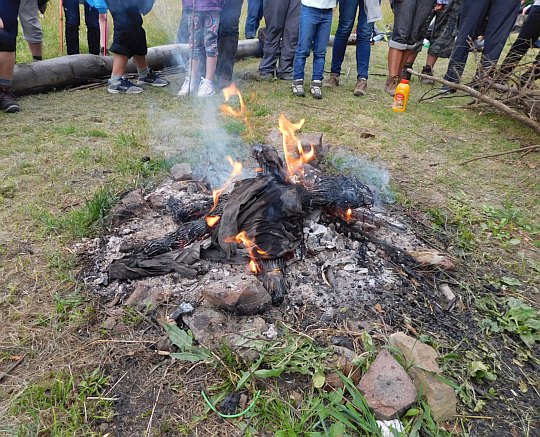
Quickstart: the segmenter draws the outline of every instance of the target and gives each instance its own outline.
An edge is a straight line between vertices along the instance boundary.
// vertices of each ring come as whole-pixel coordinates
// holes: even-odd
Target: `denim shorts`
[[[419,40],[422,40],[422,30],[426,28],[425,24],[431,15],[435,4],[436,0],[402,0],[394,2],[394,24],[392,36],[389,42],[389,47],[401,50],[417,50],[419,44]]]

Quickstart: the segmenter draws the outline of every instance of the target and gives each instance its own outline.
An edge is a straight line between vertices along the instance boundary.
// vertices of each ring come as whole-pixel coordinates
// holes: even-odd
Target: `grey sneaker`
[[[207,97],[212,96],[216,94],[215,87],[213,81],[205,79],[206,78],[201,78],[201,80],[198,91],[197,96],[198,97]]]
[[[138,78],[137,83],[137,85],[149,85],[157,87],[163,87],[169,85],[169,81],[166,80],[161,77],[151,69],[149,69],[149,72],[146,77],[142,78]]]
[[[323,86],[326,87],[335,87],[339,86],[339,75],[335,74],[336,73],[331,73],[330,77],[325,81]]]
[[[109,84],[107,89],[109,93],[118,94],[120,93],[125,94],[136,94],[141,93],[145,90],[135,85],[129,80],[125,77],[120,78],[122,79],[112,81],[114,80],[109,79]]]
[[[320,80],[313,80],[311,83],[310,92],[312,96],[316,99],[322,99],[322,81]]]
[[[353,92],[354,96],[365,96],[367,91],[367,79],[363,78],[361,78],[357,80],[355,88]]]
[[[293,80],[292,89],[293,94],[298,97],[304,97],[305,95],[304,82],[303,78],[298,80]]]

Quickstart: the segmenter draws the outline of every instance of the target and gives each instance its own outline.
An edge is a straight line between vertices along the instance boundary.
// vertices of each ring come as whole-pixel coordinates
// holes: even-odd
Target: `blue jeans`
[[[364,8],[364,0],[339,0],[339,19],[332,50],[332,57],[331,72],[338,75],[341,73],[341,68],[344,58],[348,40],[353,28],[358,9],[359,9],[358,16],[357,41],[356,50],[357,78],[368,78],[368,70],[371,51],[371,39],[374,28],[374,23],[367,23],[367,17]]]
[[[247,16],[245,26],[245,37],[248,39],[252,39],[256,37],[257,31],[263,16],[263,0],[248,0],[248,5]]]
[[[293,68],[293,76],[294,80],[303,79],[306,60],[308,57],[313,47],[313,69],[312,80],[322,80],[323,78],[326,52],[330,35],[332,20],[332,9],[322,9],[310,7],[302,5],[301,8],[299,24],[299,38],[297,47],[295,53]]]

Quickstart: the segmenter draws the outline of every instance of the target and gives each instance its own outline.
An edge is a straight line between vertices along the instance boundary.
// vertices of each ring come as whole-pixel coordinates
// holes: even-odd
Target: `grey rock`
[[[117,205],[111,210],[112,223],[114,227],[119,226],[129,220],[137,216],[142,215],[142,213],[148,209],[148,205],[143,196],[141,190],[134,190],[125,195]]]
[[[203,296],[210,305],[215,306],[240,315],[250,315],[259,313],[265,310],[271,301],[271,297],[256,277],[252,276],[233,276],[220,281],[214,282],[206,286],[203,291]]]
[[[194,310],[194,308],[192,304],[187,302],[182,302],[177,308],[170,316],[170,319],[175,320],[179,318],[180,316],[192,313]]]
[[[368,370],[363,376],[358,386],[359,390],[363,393],[369,406],[373,411],[376,418],[382,420],[388,420],[397,417],[404,412],[416,401],[417,395],[417,391],[413,383],[405,371],[387,350],[382,350],[378,355]]]
[[[180,163],[176,164],[172,167],[170,172],[172,177],[175,181],[179,181],[190,180],[193,178],[193,173],[190,164],[186,163]]]

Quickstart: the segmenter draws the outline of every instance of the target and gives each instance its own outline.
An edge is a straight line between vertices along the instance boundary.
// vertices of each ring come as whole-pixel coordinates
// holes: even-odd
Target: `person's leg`
[[[305,67],[306,61],[310,54],[312,45],[312,42],[317,30],[317,9],[303,5],[302,4],[299,22],[299,35],[297,47],[295,53],[293,68],[293,77],[294,81],[303,81],[305,74]]]
[[[271,75],[275,74],[278,60],[281,50],[281,42],[283,34],[284,25],[288,8],[289,0],[263,0],[263,8],[266,27],[265,39],[263,56],[259,65],[259,70],[262,75]]]
[[[332,21],[332,9],[321,11],[320,17],[317,22],[316,32],[314,37],[313,52],[313,71],[312,80],[322,81],[324,73],[325,62],[328,43],[330,36]]]
[[[393,95],[396,86],[400,79],[400,73],[404,64],[407,60],[409,47],[409,36],[412,28],[415,12],[416,0],[403,0],[394,4],[394,25],[392,35],[389,41],[388,64],[388,78],[385,87],[386,92]]]
[[[245,37],[248,39],[252,39],[256,37],[257,30],[261,19],[260,16],[260,12],[262,4],[262,0],[248,0],[248,8],[246,21],[245,28]]]
[[[87,29],[87,39],[89,51],[90,54],[98,55],[100,47],[100,36],[99,17],[99,13],[98,9],[90,6],[85,1],[84,5],[85,15],[85,22]]]
[[[359,6],[359,0],[339,0],[339,11],[338,26],[334,38],[332,49],[331,74],[337,76],[339,76],[341,72],[341,68],[344,58],[347,46],[348,40],[352,31],[356,17],[356,13]],[[363,0],[361,2],[363,8]]]
[[[530,11],[526,20],[523,25],[517,38],[513,44],[502,64],[500,71],[503,76],[507,76],[511,74],[514,69],[519,63],[527,51],[533,46],[535,42],[540,36],[540,6],[533,6]]]
[[[99,14],[100,41],[100,54],[107,54],[109,41],[110,28],[108,20],[108,13]]]
[[[482,52],[481,67],[477,71],[476,76],[480,81],[483,78],[491,78],[507,39],[515,23],[520,4],[520,0],[493,0],[488,15],[487,26],[484,35],[484,47]]]
[[[14,95],[11,90],[11,87],[15,62],[16,39],[18,28],[17,16],[18,16],[19,0],[0,0],[0,110],[6,112],[11,113],[20,111],[20,107],[16,100]]]
[[[458,83],[464,70],[468,57],[473,38],[488,13],[491,1],[489,0],[476,0],[474,1],[464,1],[461,8],[460,13],[458,32],[453,50],[451,56],[447,71],[444,78],[450,82]],[[444,86],[442,90],[447,90]]]
[[[220,17],[220,24],[218,32],[218,53],[216,71],[219,86],[222,87],[228,86],[232,81],[234,65],[238,46],[239,32],[239,23],[243,2],[243,0],[225,0],[223,6]]]
[[[42,46],[43,34],[41,24],[38,17],[39,11],[36,0],[22,0],[19,9],[19,18],[25,40],[26,40],[34,61],[42,60],[43,44]]]
[[[371,50],[371,38],[373,34],[374,27],[374,23],[367,23],[367,17],[364,6],[364,1],[360,1],[359,6],[357,33],[356,60],[357,66],[357,79],[368,79],[368,73]]]
[[[64,10],[65,22],[65,32],[67,55],[79,54],[79,37],[80,15],[79,0],[63,0],[62,5]]]
[[[212,82],[214,79],[217,65],[218,45],[218,33],[220,16],[220,12],[207,12],[204,25],[204,46],[206,58],[206,70],[205,79]]]
[[[457,33],[459,14],[463,0],[453,0],[443,11],[437,14],[433,31],[430,41],[430,45],[426,65],[433,67],[438,57],[439,58],[449,58],[451,55]]]
[[[407,39],[408,48],[406,57],[403,57],[400,72],[403,72],[407,68],[411,68],[416,57],[422,46],[424,36],[434,15],[435,0],[416,0],[412,22]],[[410,79],[410,74],[406,72],[401,76]],[[409,59],[414,59],[410,64]]]
[[[182,13],[180,21],[176,39],[176,43],[189,43],[189,23],[188,25],[189,20],[189,16],[191,13],[191,9],[185,8],[183,6]]]
[[[299,20],[301,5],[301,0],[288,0],[288,7],[284,24],[282,40],[282,45],[277,73],[278,78],[286,80],[292,80],[293,64],[296,47],[298,43]]]

